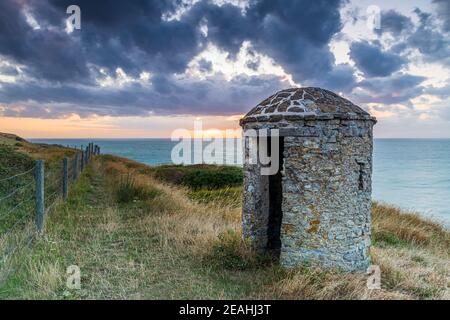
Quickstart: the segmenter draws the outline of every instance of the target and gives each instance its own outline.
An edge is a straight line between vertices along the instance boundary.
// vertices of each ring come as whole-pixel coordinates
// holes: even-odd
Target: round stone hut
[[[373,127],[377,120],[358,106],[334,93],[324,89],[309,87],[283,90],[266,99],[253,109],[240,121],[244,137],[244,179],[243,236],[256,248],[276,252],[283,267],[291,267],[302,264],[352,271],[364,271],[370,264],[369,256],[371,225],[371,185],[373,138]],[[268,174],[263,170],[273,162],[277,164],[277,168]],[[261,161],[265,152],[270,159],[270,163]]]

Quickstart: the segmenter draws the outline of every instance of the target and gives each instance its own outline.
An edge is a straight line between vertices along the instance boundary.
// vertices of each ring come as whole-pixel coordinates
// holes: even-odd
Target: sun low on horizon
[[[0,132],[9,132],[28,138],[170,138],[175,130],[184,129],[193,132],[195,121],[202,120],[202,136],[225,136],[227,131],[240,136],[239,119],[259,103],[276,92],[291,87],[318,87],[330,90],[353,102],[377,118],[379,122],[374,131],[375,138],[450,138],[450,3],[444,0],[376,1],[336,0],[266,0],[100,1],[28,1],[8,0],[0,2]]]

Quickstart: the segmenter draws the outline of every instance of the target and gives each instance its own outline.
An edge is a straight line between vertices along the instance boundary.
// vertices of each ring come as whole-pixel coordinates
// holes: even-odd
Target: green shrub
[[[195,190],[202,189],[218,189],[238,186],[242,185],[243,177],[243,173],[242,168],[230,166],[222,166],[201,164],[201,165],[182,166],[180,165],[164,165],[155,168],[153,174],[157,179],[166,181],[173,184],[185,186]]]
[[[388,246],[395,246],[393,247],[399,246],[403,246],[407,245],[407,242],[398,238],[396,235],[386,231],[374,231],[373,234],[373,240],[374,244],[380,245],[383,246],[383,245]]]
[[[138,185],[132,175],[127,175],[122,177],[118,185],[116,192],[117,201],[120,203],[129,203],[136,200],[146,200],[154,198],[160,194],[159,190],[146,185]]]
[[[163,166],[159,166],[154,169],[154,174],[155,178],[174,184],[178,185],[182,183],[182,180],[184,176],[188,170],[187,167],[186,167],[179,165],[161,165]]]
[[[182,184],[196,190],[201,188],[212,189],[217,189],[237,186],[242,184],[243,176],[242,169],[237,167],[218,167],[211,169],[195,169],[189,172],[184,176],[182,180]]]

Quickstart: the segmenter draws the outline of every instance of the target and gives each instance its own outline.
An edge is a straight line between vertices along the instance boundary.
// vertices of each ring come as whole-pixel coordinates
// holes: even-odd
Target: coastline
[[[93,299],[97,298],[136,299],[336,299],[450,299],[450,293],[446,285],[449,275],[448,262],[450,258],[450,233],[440,226],[392,207],[374,203],[372,210],[373,219],[371,261],[381,268],[381,290],[369,290],[366,286],[366,276],[362,274],[344,274],[334,271],[306,267],[284,270],[267,258],[256,255],[241,238],[241,189],[238,184],[240,172],[209,166],[180,167],[176,166],[148,166],[128,159],[102,154],[94,159],[70,190],[68,203],[59,202],[46,219],[45,237],[36,240],[33,245],[18,252],[8,263],[7,268],[17,268],[0,289],[0,298],[45,299]],[[82,291],[68,291],[65,287],[65,265],[75,263],[79,265],[83,274]],[[43,148],[33,145],[27,147],[42,153],[29,153],[35,156],[53,154],[62,150],[51,146]],[[200,171],[207,180],[195,179]],[[222,179],[224,173],[233,179]]]
[[[450,224],[450,179],[445,179],[450,171],[450,164],[447,160],[450,156],[450,139],[375,139],[373,185],[372,200],[382,202],[399,207],[408,212],[419,212],[425,217],[429,217],[435,220],[441,221],[449,228]],[[114,154],[150,165],[171,164],[171,150],[178,142],[172,142],[168,139],[94,139],[102,148],[103,153]],[[52,139],[36,140],[32,141],[52,143],[58,143],[63,145],[72,144],[78,147],[89,140],[68,139]],[[135,147],[132,142],[136,142]]]

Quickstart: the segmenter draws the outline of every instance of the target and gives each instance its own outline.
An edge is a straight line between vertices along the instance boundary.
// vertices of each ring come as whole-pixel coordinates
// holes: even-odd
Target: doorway
[[[279,160],[279,166],[276,174],[269,176],[269,208],[268,231],[268,238],[267,249],[274,252],[278,258],[281,247],[281,233],[282,215],[283,217],[282,208],[283,193],[282,190],[282,172],[284,160],[284,137],[278,137],[279,141],[279,148],[278,152]],[[277,152],[277,150],[272,150],[272,146],[270,142],[271,139],[269,139],[268,147],[269,151],[268,152],[271,157],[273,152]]]

